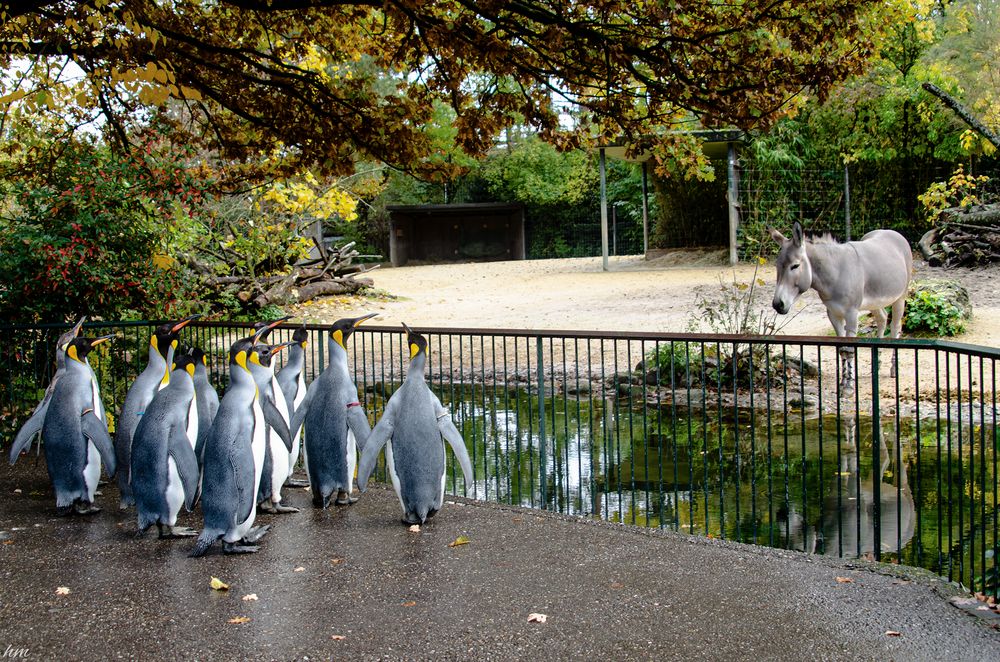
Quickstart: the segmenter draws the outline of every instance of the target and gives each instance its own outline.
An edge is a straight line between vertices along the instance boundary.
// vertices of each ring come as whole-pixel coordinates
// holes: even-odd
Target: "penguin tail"
[[[205,528],[199,536],[194,547],[188,556],[191,557],[202,557],[216,541],[226,533],[222,530]]]

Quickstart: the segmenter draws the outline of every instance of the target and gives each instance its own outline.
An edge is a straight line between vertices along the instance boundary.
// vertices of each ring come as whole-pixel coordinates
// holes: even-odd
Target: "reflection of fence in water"
[[[675,334],[423,329],[429,340],[428,380],[461,425],[476,468],[476,480],[468,486],[452,472],[448,490],[472,497],[816,552],[890,559],[927,567],[980,588],[995,571],[997,513],[996,350],[932,341],[838,341],[855,347],[857,386],[851,393],[838,393],[839,369],[834,338],[746,337]],[[54,364],[54,341],[65,327],[12,326],[1,329],[9,340],[0,353],[0,431],[7,440],[40,397]],[[405,374],[408,354],[403,334],[396,328],[360,326],[348,342],[351,363],[364,404],[373,422]],[[93,357],[109,412],[116,412],[130,383],[145,364],[151,323],[101,324],[87,326],[89,336],[116,331],[121,339]],[[213,382],[225,386],[228,345],[251,332],[248,324],[201,323],[183,331],[181,343],[201,346],[210,355]],[[306,368],[308,381],[326,364],[327,338],[324,327],[311,325]],[[290,340],[294,325],[275,329],[271,342]],[[892,358],[898,359],[899,379],[888,377]]]

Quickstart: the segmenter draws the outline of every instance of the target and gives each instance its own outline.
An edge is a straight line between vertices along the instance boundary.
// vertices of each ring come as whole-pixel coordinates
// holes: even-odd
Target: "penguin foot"
[[[310,484],[308,480],[300,479],[290,478],[286,481],[285,485],[291,487],[308,487]]]
[[[358,497],[353,497],[345,491],[341,490],[338,493],[337,498],[335,502],[338,505],[350,505],[358,501]]]
[[[315,493],[312,500],[314,507],[322,509],[326,509],[329,504],[329,496],[324,496],[320,494]]]
[[[72,515],[74,511],[74,505],[70,505],[68,506],[57,506],[56,511],[57,516],[62,517],[66,517]]]
[[[282,505],[280,503],[274,505],[274,512],[281,514],[296,513],[300,512],[300,509],[295,507]]]
[[[171,539],[178,538],[195,537],[199,535],[199,532],[193,529],[186,527],[169,527],[168,531],[161,530],[159,535],[160,539]]]
[[[260,512],[271,514],[276,514],[279,512],[273,503],[271,499],[266,499],[258,504],[257,509]]]
[[[102,509],[89,502],[76,502],[73,507],[75,514],[82,515],[89,515],[99,513]]]
[[[255,545],[242,545],[235,543],[223,542],[223,551],[227,554],[239,554],[254,553],[258,551],[259,547]]]
[[[260,540],[270,529],[270,525],[263,525],[263,526],[251,528],[241,541],[242,543],[253,544]]]

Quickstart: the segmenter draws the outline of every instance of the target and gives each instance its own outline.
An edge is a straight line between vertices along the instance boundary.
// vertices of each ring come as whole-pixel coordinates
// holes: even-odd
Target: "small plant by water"
[[[924,290],[918,290],[907,299],[903,328],[907,333],[927,333],[933,336],[952,336],[965,332],[966,325],[962,309],[950,301],[943,293]]]

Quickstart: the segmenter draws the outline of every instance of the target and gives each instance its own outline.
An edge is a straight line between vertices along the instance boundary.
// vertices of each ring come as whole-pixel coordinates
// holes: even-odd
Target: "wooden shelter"
[[[525,260],[525,222],[523,205],[503,203],[469,203],[402,206],[389,206],[390,220],[389,244],[391,265],[397,267],[412,262],[459,262],[513,260]]]

